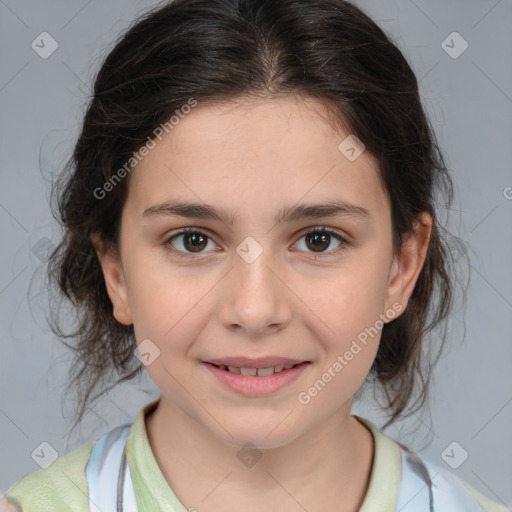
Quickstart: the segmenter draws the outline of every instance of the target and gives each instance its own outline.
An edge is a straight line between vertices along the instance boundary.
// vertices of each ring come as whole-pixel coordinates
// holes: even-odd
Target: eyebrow
[[[273,219],[276,224],[289,223],[305,219],[315,219],[325,217],[333,217],[337,216],[352,217],[356,217],[367,219],[370,215],[370,211],[362,207],[343,201],[335,200],[337,201],[327,201],[320,204],[301,204],[291,207],[286,207],[280,210]],[[228,213],[226,209],[217,209],[210,205],[202,203],[170,202],[165,202],[147,208],[143,213],[143,217],[165,216],[190,218],[195,219],[216,220],[227,224],[231,226],[236,220],[236,216]]]

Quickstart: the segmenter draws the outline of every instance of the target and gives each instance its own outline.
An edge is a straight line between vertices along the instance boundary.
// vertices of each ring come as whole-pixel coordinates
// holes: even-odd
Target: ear
[[[102,268],[104,278],[108,294],[113,306],[113,315],[119,323],[130,325],[134,322],[128,298],[127,287],[125,281],[121,261],[118,252],[111,248],[106,249],[103,243],[97,234],[92,234],[91,239]]]
[[[395,256],[390,273],[385,303],[385,311],[392,310],[400,313],[406,309],[409,299],[412,294],[418,278],[423,267],[427,253],[432,229],[432,217],[426,212],[422,212],[414,223],[414,232],[407,235],[403,241],[400,254]],[[398,303],[402,309],[395,308]],[[395,318],[400,315],[392,315]]]

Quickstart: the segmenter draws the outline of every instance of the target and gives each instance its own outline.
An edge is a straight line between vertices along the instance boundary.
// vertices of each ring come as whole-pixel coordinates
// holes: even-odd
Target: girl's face
[[[379,179],[376,161],[347,138],[350,134],[337,132],[325,121],[326,111],[321,103],[290,98],[209,106],[199,104],[155,144],[131,172],[129,190],[122,217],[119,261],[111,254],[100,256],[116,320],[133,325],[147,371],[162,393],[161,408],[204,428],[219,440],[240,447],[249,441],[262,448],[282,446],[330,420],[342,421],[349,416],[353,396],[367,376],[377,352],[383,322],[398,317],[405,308],[421,268],[430,235],[429,216],[408,241],[400,256],[395,258],[392,249],[392,230],[389,201]],[[273,377],[239,376],[212,367],[209,361],[246,357],[245,366],[283,366],[287,361],[253,362],[258,358],[283,358],[304,364]],[[192,228],[193,233],[181,233],[184,228]]]

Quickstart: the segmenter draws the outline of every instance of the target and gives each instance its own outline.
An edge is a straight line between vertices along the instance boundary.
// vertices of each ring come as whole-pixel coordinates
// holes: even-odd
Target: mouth
[[[263,368],[251,367],[245,367],[229,366],[221,364],[207,363],[212,365],[222,370],[235,374],[247,376],[268,377],[285,371],[291,369],[300,365],[310,363],[306,361],[307,362],[292,364],[271,366]]]
[[[271,395],[289,386],[303,374],[311,363],[310,361],[297,362],[292,362],[286,361],[288,364],[280,364],[273,366],[266,366],[258,365],[252,360],[252,366],[235,366],[222,364],[225,360],[221,362],[204,362],[202,363],[221,384],[231,390],[241,395],[248,397],[262,397]]]

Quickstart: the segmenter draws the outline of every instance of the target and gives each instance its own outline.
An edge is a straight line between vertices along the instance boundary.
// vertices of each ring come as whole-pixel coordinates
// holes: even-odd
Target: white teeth
[[[296,365],[291,364],[285,366],[281,365],[273,367],[263,368],[241,368],[229,366],[221,365],[217,366],[222,370],[226,370],[232,373],[245,375],[246,376],[260,376],[264,377],[273,375],[275,373],[279,373],[285,369],[289,369]]]
[[[257,375],[260,376],[269,376],[274,374],[274,367],[271,367],[267,368],[257,369]]]
[[[240,372],[242,375],[251,376],[255,376],[257,373],[257,369],[255,368],[240,368]]]

